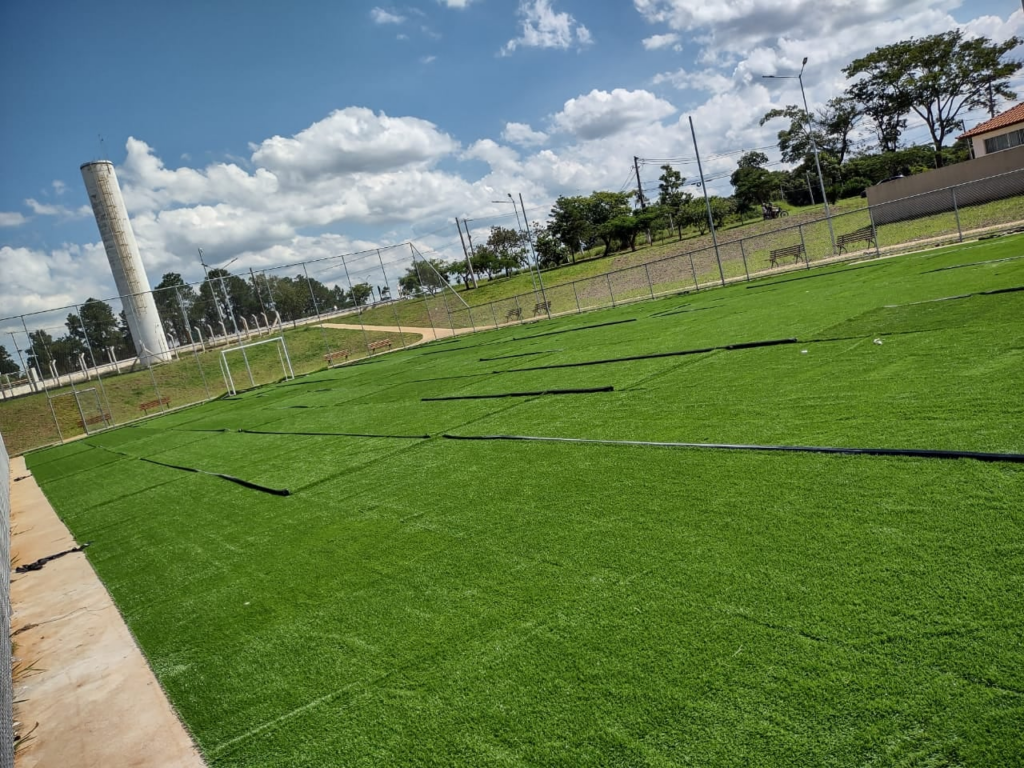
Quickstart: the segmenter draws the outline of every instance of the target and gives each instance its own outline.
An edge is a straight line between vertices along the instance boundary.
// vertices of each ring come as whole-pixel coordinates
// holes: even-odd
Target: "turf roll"
[[[924,449],[851,448],[847,447],[761,445],[642,441],[507,435],[462,435],[442,434],[443,438],[455,440],[506,441],[527,441],[631,446],[725,450],[794,452],[807,453],[925,458],[940,459],[971,459],[990,462],[1024,463],[1024,454]]]
[[[243,429],[237,432],[241,434],[271,435],[315,436],[334,437],[371,438],[385,438],[398,439],[421,440],[430,439],[430,434],[418,435],[369,434],[360,433],[319,432],[305,431],[267,431]]]
[[[589,388],[557,389],[527,392],[519,392],[495,394],[448,396],[425,398],[421,398],[422,402],[458,400],[496,399],[503,398],[577,394],[601,393],[614,391],[614,386],[603,386],[605,387]]]

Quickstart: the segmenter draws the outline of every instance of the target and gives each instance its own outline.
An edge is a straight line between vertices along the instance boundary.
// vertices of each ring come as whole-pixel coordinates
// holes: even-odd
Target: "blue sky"
[[[776,127],[760,128],[756,121],[769,107],[796,102],[799,93],[758,76],[789,71],[808,55],[808,96],[817,104],[843,90],[842,65],[878,45],[957,26],[995,38],[1024,33],[1020,4],[993,0],[880,0],[867,4],[838,0],[618,0],[413,0],[409,2],[151,3],[100,1],[92,3],[6,4],[0,10],[0,138],[8,148],[0,194],[0,317],[111,292],[111,281],[77,168],[102,154],[115,162],[152,283],[170,269],[198,278],[195,247],[256,267],[410,239],[454,257],[453,216],[473,216],[485,230],[488,216],[505,211],[489,202],[511,190],[542,212],[556,196],[622,186],[632,157],[690,157],[693,151],[684,122],[693,113],[706,156],[773,143]],[[730,171],[735,157],[711,160],[711,174]]]

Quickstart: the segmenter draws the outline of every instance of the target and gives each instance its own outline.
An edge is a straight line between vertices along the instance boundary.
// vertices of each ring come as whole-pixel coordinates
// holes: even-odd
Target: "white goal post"
[[[221,370],[227,391],[231,395],[236,395],[237,391],[228,360],[227,355],[233,352],[241,352],[252,388],[256,385],[245,349],[251,348],[269,344],[277,344],[277,351],[283,374],[283,379],[294,379],[295,375],[293,370],[285,341],[282,335],[264,340],[238,345],[221,350],[220,357]]]

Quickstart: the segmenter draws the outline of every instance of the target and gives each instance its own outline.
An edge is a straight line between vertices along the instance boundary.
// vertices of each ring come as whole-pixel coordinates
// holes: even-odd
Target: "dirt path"
[[[83,554],[73,553],[47,563],[41,570],[15,575],[11,578],[12,629],[15,663],[15,719],[24,741],[16,756],[17,767],[58,766],[65,768],[97,768],[109,766],[131,766],[135,768],[202,768],[204,762],[167,699],[111,599]],[[19,458],[11,459],[11,552],[16,563],[26,564],[77,545]]]
[[[334,323],[321,323],[324,328],[351,330],[366,330],[380,332],[414,334],[419,335],[423,338],[417,343],[447,338],[455,335],[474,332],[472,328],[457,329],[454,333],[451,328],[436,328],[406,327],[350,324]]]

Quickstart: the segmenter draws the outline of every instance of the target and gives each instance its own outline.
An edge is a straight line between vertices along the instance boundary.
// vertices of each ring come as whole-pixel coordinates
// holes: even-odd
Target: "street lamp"
[[[823,179],[818,149],[814,135],[812,121],[802,80],[802,75],[809,58],[804,57],[800,72],[795,76],[761,75],[765,79],[798,79],[799,82],[807,120],[807,128],[812,147],[829,229],[833,252],[835,252],[835,237],[831,218],[831,214]]]

